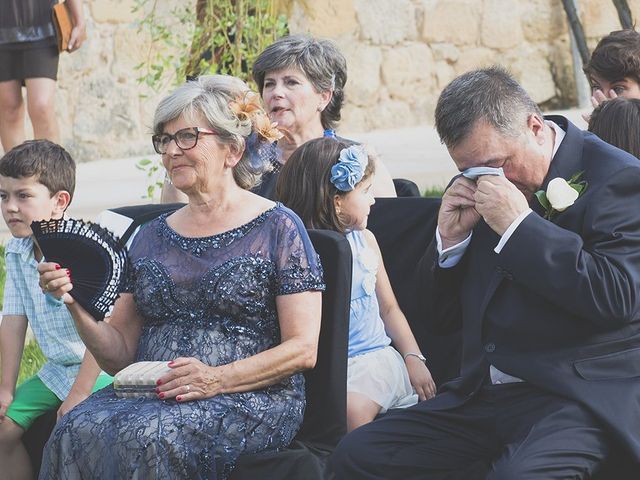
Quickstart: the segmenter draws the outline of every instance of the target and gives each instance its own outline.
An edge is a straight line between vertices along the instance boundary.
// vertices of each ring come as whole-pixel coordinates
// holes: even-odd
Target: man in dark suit
[[[545,117],[523,89],[502,69],[496,67],[464,73],[445,88],[436,107],[436,127],[458,169],[472,178],[457,176],[443,196],[436,237],[423,260],[434,304],[428,320],[441,329],[463,328],[463,355],[461,376],[443,386],[435,398],[372,423],[348,435],[337,448],[332,463],[339,479],[542,479],[591,478],[609,452],[623,450],[640,460],[640,204],[640,161],[582,131],[562,117]],[[565,182],[556,200],[548,184],[554,178],[573,179],[584,187],[578,197]],[[540,190],[548,192],[556,209],[542,207],[535,195]],[[494,167],[479,171],[470,167]]]

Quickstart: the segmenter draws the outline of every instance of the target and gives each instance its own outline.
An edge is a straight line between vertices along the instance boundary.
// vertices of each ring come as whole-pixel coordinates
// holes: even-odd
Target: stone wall
[[[341,130],[351,132],[431,123],[438,92],[455,76],[471,68],[499,62],[509,68],[538,102],[547,107],[568,107],[575,104],[575,90],[567,25],[560,0],[283,0],[292,33],[305,32],[335,40],[347,58],[349,67],[347,98]],[[89,37],[83,48],[73,54],[63,54],[60,64],[57,106],[61,121],[62,141],[80,161],[152,154],[149,138],[152,112],[161,94],[138,84],[136,67],[159,45],[151,45],[148,38],[139,32],[134,23],[142,14],[133,12],[134,0],[85,0]],[[578,0],[581,17],[592,48],[602,35],[620,27],[613,2],[603,0]],[[186,0],[160,0],[156,3],[168,15],[171,7]],[[640,18],[640,0],[629,0],[635,19]]]

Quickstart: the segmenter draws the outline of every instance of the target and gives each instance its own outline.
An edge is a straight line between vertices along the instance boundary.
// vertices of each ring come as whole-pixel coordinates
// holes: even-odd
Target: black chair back
[[[350,246],[344,235],[329,230],[309,230],[309,235],[314,246],[321,259],[326,287],[322,301],[322,318],[317,363],[315,368],[305,373],[307,406],[302,427],[296,438],[299,440],[334,447],[346,432],[346,391],[349,317],[352,267],[352,254]]]
[[[402,198],[377,198],[369,216],[368,227],[374,234],[380,246],[388,275],[398,302],[409,323],[419,345],[428,359],[428,365],[435,381],[439,385],[452,378],[458,376],[461,351],[461,340],[459,333],[443,336],[434,334],[428,331],[425,320],[432,310],[425,302],[424,288],[428,288],[420,282],[418,268],[429,245],[434,239],[438,213],[441,202],[440,198],[414,197]]]

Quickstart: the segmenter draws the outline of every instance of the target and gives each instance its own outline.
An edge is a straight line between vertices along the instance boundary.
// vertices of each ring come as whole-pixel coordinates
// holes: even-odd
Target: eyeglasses
[[[214,131],[198,127],[190,127],[179,130],[173,135],[167,133],[157,134],[152,136],[153,147],[158,154],[165,154],[172,139],[174,140],[177,146],[182,150],[188,150],[193,148],[197,145],[199,134],[205,134],[218,135],[218,133]]]

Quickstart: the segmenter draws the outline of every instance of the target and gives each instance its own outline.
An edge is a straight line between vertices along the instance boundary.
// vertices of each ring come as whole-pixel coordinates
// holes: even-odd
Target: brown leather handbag
[[[64,0],[54,5],[53,10],[53,21],[56,32],[58,47],[59,52],[67,51],[70,38],[73,27],[73,25],[68,7]]]

